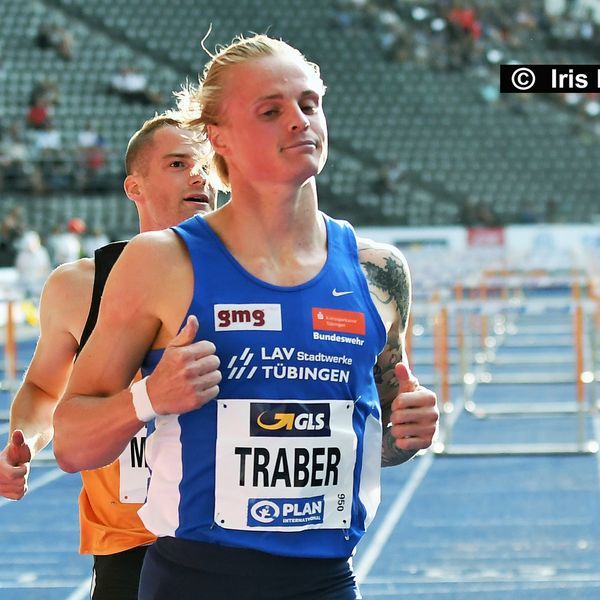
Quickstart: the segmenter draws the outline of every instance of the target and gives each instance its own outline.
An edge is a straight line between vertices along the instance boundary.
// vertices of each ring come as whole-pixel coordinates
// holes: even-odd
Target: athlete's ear
[[[213,124],[207,124],[207,132],[208,138],[213,148],[218,155],[226,156],[228,152],[228,147],[226,141],[226,134],[219,125]]]
[[[135,202],[139,200],[141,192],[137,179],[134,175],[128,175],[125,179],[123,185],[125,193],[129,199]]]

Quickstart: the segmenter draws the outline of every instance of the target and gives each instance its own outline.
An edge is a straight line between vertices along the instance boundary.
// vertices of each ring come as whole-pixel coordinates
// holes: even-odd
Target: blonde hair
[[[189,127],[197,141],[208,142],[207,125],[218,124],[222,116],[223,94],[226,73],[231,66],[270,56],[286,55],[299,60],[315,74],[321,86],[320,92],[324,94],[326,89],[321,77],[319,65],[309,61],[300,51],[281,40],[271,38],[263,34],[257,34],[250,37],[236,36],[230,44],[219,48],[216,54],[212,55],[205,49],[211,58],[204,69],[198,85],[187,84],[176,94],[177,102],[177,109],[169,114],[180,120],[184,127]],[[207,172],[212,184],[224,191],[229,191],[230,185],[228,169],[225,159],[211,148],[208,152],[201,152],[196,157],[199,163],[198,168],[203,167]]]

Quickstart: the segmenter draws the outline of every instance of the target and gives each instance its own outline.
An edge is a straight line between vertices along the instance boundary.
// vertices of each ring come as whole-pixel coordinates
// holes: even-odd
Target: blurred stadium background
[[[324,101],[330,136],[330,158],[318,181],[321,209],[334,216],[350,220],[362,234],[401,246],[407,256],[414,280],[414,306],[409,338],[412,365],[423,382],[437,390],[443,415],[440,439],[436,449],[403,468],[385,472],[382,509],[356,559],[365,597],[542,599],[600,598],[600,491],[597,453],[600,430],[597,414],[600,236],[600,98],[595,94],[498,94],[500,63],[598,64],[600,55],[600,0],[221,0],[217,2],[149,0],[0,0],[0,321],[4,355],[0,403],[0,441],[5,440],[9,401],[30,357],[37,332],[36,305],[41,284],[50,266],[67,259],[63,249],[87,256],[101,239],[126,239],[138,232],[136,210],[122,193],[123,155],[129,137],[148,117],[173,105],[172,92],[187,80],[195,81],[207,58],[199,43],[212,24],[206,47],[228,42],[238,33],[265,32],[289,41],[320,65],[328,90]],[[0,598],[84,598],[89,563],[77,555],[76,478],[59,475],[49,453],[32,474],[33,489],[23,503],[0,504]],[[26,259],[39,251],[46,246],[48,259]]]
[[[357,225],[443,225],[506,224],[535,221],[588,222],[600,209],[595,196],[599,181],[600,105],[597,98],[572,95],[498,96],[498,64],[512,61],[550,63],[596,63],[600,51],[595,20],[597,1],[470,1],[346,0],[286,2],[275,0],[246,0],[211,3],[183,0],[175,7],[163,2],[104,0],[57,0],[13,2],[2,0],[0,30],[0,115],[5,146],[10,144],[10,128],[15,125],[26,146],[25,177],[5,169],[1,213],[16,204],[22,207],[25,224],[44,233],[75,215],[84,219],[90,228],[101,226],[113,237],[124,237],[137,231],[134,209],[121,195],[122,159],[128,138],[148,116],[173,104],[171,92],[187,79],[194,80],[207,59],[199,43],[212,23],[208,46],[229,41],[236,33],[256,31],[283,37],[320,64],[328,89],[325,106],[330,128],[332,155],[319,181],[323,210],[349,218]],[[47,103],[50,127],[59,133],[59,142],[38,139],[40,130],[26,124],[30,104],[40,97]],[[136,84],[152,93],[132,93],[129,100],[112,90],[114,76],[128,69],[138,76]],[[99,138],[103,159],[82,151],[81,133],[89,126]]]

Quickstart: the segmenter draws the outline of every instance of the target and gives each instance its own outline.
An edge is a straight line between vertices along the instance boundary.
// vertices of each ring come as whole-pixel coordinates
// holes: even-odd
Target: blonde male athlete
[[[379,505],[379,464],[398,464],[432,443],[438,418],[435,395],[417,386],[408,369],[403,343],[410,305],[410,279],[405,261],[396,248],[357,239],[351,227],[319,212],[315,179],[327,157],[327,128],[322,106],[323,84],[315,67],[287,43],[256,35],[222,48],[207,65],[196,95],[181,103],[190,107],[200,135],[205,134],[221,161],[215,164],[221,185],[231,188],[230,202],[204,219],[194,217],[172,230],[142,234],[130,243],[109,278],[97,326],[82,353],[55,414],[55,456],[66,471],[94,467],[113,461],[143,422],[149,422],[148,463],[152,470],[148,498],[140,513],[145,525],[159,537],[146,554],[140,582],[140,599],[217,600],[349,600],[361,597],[348,561]],[[129,387],[132,377],[142,363],[145,378]]]
[[[0,495],[18,500],[26,493],[30,460],[53,438],[52,415],[69,377],[75,357],[83,347],[95,324],[102,290],[108,274],[124,247],[126,242],[118,242],[97,250],[95,260],[83,259],[58,267],[47,281],[40,303],[41,331],[34,357],[12,405],[9,443],[0,454]],[[137,512],[146,495],[148,471],[144,461],[145,428],[141,428],[129,443],[118,460],[105,468],[82,472],[83,486],[80,497],[81,552],[94,554],[93,600],[126,600],[137,598],[139,575],[146,548],[155,538],[142,524]],[[131,137],[125,159],[127,176],[124,183],[126,194],[137,206],[141,231],[159,230],[176,224],[196,214],[208,213],[215,208],[216,194],[201,175],[191,175],[193,147],[190,138],[172,117],[158,116],[149,120]]]

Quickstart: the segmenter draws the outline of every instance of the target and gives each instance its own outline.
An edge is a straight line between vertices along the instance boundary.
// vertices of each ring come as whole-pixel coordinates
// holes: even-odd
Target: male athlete
[[[139,595],[145,600],[168,598],[338,600],[360,597],[348,560],[374,514],[379,500],[379,464],[397,464],[432,442],[438,418],[434,396],[411,381],[403,346],[410,305],[410,280],[405,261],[396,248],[358,239],[349,226],[319,212],[315,179],[327,157],[327,134],[321,99],[325,88],[315,65],[285,43],[265,36],[239,37],[212,58],[193,97],[181,97],[183,106],[192,107],[192,126],[210,141],[215,155],[209,170],[231,194],[228,204],[203,219],[195,217],[172,230],[142,234],[129,244],[108,282],[97,325],[74,370],[68,388],[55,413],[55,455],[60,466],[69,471],[98,467],[115,459],[143,422],[149,422],[148,462],[153,471],[147,501],[140,512],[145,525],[159,537],[145,556]],[[141,364],[147,377],[129,386]],[[90,426],[90,413],[98,419],[95,431]]]
[[[75,358],[85,343],[95,325],[102,291],[108,274],[125,246],[125,241],[99,248],[94,259],[83,259],[63,265],[55,270],[46,283],[40,303],[40,337],[29,369],[12,405],[9,442],[0,455],[0,495],[17,500],[26,493],[30,460],[53,439],[52,419],[55,408],[66,386]],[[137,598],[139,575],[147,545],[156,537],[145,529],[137,513],[146,495],[148,473],[143,455],[146,428],[142,427],[126,447],[119,459],[105,468],[82,472],[83,486],[80,497],[81,552],[94,554],[93,600],[127,600]],[[126,194],[137,206],[141,232],[160,230],[176,224],[196,214],[205,214],[215,209],[216,193],[207,183],[203,175],[192,175],[194,145],[188,134],[178,127],[178,120],[160,115],[149,120],[131,137],[125,157],[126,177],[124,184]]]

